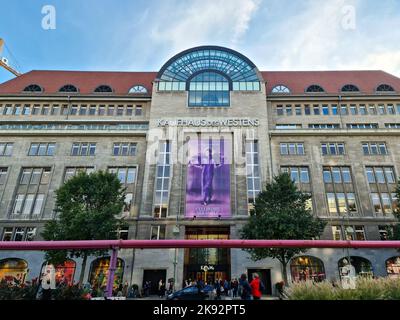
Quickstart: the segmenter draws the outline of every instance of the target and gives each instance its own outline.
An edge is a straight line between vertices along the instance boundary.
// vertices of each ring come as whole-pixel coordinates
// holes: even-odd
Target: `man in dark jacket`
[[[251,293],[252,291],[248,281],[247,282],[247,278],[246,274],[242,274],[240,278],[239,284],[241,287],[241,299],[244,300],[251,300]]]

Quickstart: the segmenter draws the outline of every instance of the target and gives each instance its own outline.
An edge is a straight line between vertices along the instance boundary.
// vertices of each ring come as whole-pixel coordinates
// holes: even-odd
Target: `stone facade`
[[[258,141],[261,186],[268,182],[285,167],[303,167],[309,170],[309,181],[302,186],[313,195],[312,206],[314,214],[329,222],[321,238],[331,240],[334,236],[332,226],[358,226],[363,228],[366,240],[379,240],[382,236],[380,227],[394,223],[394,215],[377,213],[371,201],[370,193],[382,193],[381,186],[367,183],[366,167],[392,167],[397,178],[400,171],[399,129],[388,128],[387,124],[400,123],[400,96],[396,94],[351,94],[347,95],[317,94],[272,94],[267,90],[269,81],[258,72],[262,89],[258,91],[230,91],[230,107],[188,107],[188,91],[159,91],[156,78],[150,96],[93,95],[65,97],[54,95],[0,94],[0,125],[14,125],[0,130],[0,143],[13,143],[11,156],[0,156],[0,168],[8,168],[0,186],[0,234],[4,240],[6,231],[13,227],[13,238],[17,228],[37,227],[34,240],[41,240],[40,234],[45,222],[54,218],[55,191],[62,185],[67,167],[92,167],[96,170],[106,170],[111,167],[135,167],[137,171],[134,185],[130,190],[133,194],[131,208],[125,216],[129,224],[128,239],[150,239],[154,226],[165,228],[165,239],[185,239],[189,228],[227,228],[231,239],[239,239],[241,227],[248,217],[248,202],[246,172],[246,141]],[[231,217],[227,219],[199,219],[185,218],[186,181],[188,168],[186,155],[188,137],[199,134],[231,137],[233,146],[230,185]],[[166,279],[176,278],[177,288],[181,287],[185,278],[185,250],[122,250],[119,256],[124,262],[124,281],[142,286],[145,271],[163,271]],[[354,250],[312,249],[304,255],[319,258],[324,263],[326,279],[339,279],[338,261],[348,255],[366,258],[371,262],[374,274],[378,276],[386,276],[386,260],[399,254],[394,250]],[[171,170],[166,217],[154,218],[157,165],[160,143],[169,140],[171,147]],[[251,269],[269,269],[271,287],[282,278],[280,263],[271,259],[255,262],[242,250],[230,249],[228,277],[234,278]],[[259,121],[257,126],[159,126],[159,120],[174,120],[179,119],[190,120],[253,119]],[[346,216],[330,213],[327,194],[334,192],[355,194],[356,212]],[[39,214],[27,216],[14,214],[18,194],[44,194],[44,201]],[[44,257],[42,253],[4,252],[0,253],[0,259],[18,258],[28,262],[28,279],[38,277]],[[323,170],[327,167],[350,167],[352,185],[332,186],[324,183]],[[393,106],[395,114],[367,114],[335,114],[333,107],[352,106]],[[48,184],[21,185],[23,168],[51,168]],[[55,143],[54,156],[29,156],[31,143]],[[96,151],[94,156],[71,156],[72,143],[96,143]],[[132,156],[113,156],[113,143],[137,143],[137,153]],[[387,153],[379,155],[364,155],[362,145],[367,142],[386,143]],[[346,152],[341,155],[323,155],[320,146],[325,143],[344,143]],[[304,147],[304,155],[281,155],[281,143],[301,143]],[[31,115],[7,113],[6,107],[30,105]],[[35,105],[40,109],[60,106],[59,114],[31,114]],[[114,115],[97,115],[101,106],[115,106]],[[379,128],[351,129],[347,124],[378,124]],[[96,115],[79,115],[81,106],[97,108]],[[313,124],[339,124],[337,129],[310,129]],[[89,276],[93,256],[86,267],[85,282]],[[139,107],[141,112],[128,114],[127,109]],[[393,192],[394,184],[386,183],[387,193]],[[32,128],[44,125],[61,125],[54,128]],[[75,279],[79,278],[80,262],[78,258]],[[298,126],[290,130],[282,130],[282,125]],[[330,114],[323,114],[322,107],[328,106]],[[315,115],[312,110],[317,104],[320,111]],[[311,115],[306,114],[305,107],[310,105]],[[77,107],[76,115],[71,113],[73,106]],[[89,130],[87,126],[101,126]],[[292,115],[285,109],[290,106]],[[68,109],[64,115],[63,105]],[[277,112],[282,107],[283,115]],[[122,111],[117,115],[118,106]],[[137,126],[128,128],[123,125]]]

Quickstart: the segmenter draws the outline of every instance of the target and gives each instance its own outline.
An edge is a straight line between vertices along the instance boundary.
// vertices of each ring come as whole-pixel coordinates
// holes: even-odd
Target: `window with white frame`
[[[33,241],[36,235],[37,229],[36,227],[5,227],[3,230],[2,237],[2,241]]]
[[[166,226],[162,226],[158,225],[159,226],[151,226],[150,236],[150,240],[164,240],[166,237]]]
[[[246,160],[247,182],[248,206],[249,213],[252,208],[253,210],[255,200],[258,195],[261,191],[261,179],[259,161],[259,146],[258,141],[254,140],[255,141],[246,141]]]
[[[171,172],[172,167],[171,162],[171,141],[163,141],[165,142],[160,142],[158,156],[156,171],[155,191],[154,196],[154,204],[153,213],[155,218],[164,218],[168,216],[169,192],[170,188]]]
[[[345,153],[345,144],[343,143],[330,142],[328,143],[322,143],[321,145],[321,149],[322,155],[344,155]]]
[[[3,156],[12,156],[13,148],[14,144],[9,142],[0,142],[0,157]]]
[[[66,182],[73,177],[81,172],[86,172],[84,173],[90,174],[94,172],[95,171],[95,167],[66,167],[65,172],[64,178],[64,182]]]
[[[96,150],[96,143],[82,142],[77,142],[72,144],[71,155],[74,156],[95,156]]]
[[[388,155],[388,150],[387,146],[385,142],[364,142],[363,144],[362,142],[362,147],[364,155]]]
[[[137,143],[131,143],[127,142],[125,143],[114,143],[113,146],[113,155],[116,156],[136,156],[137,150]]]
[[[56,144],[54,143],[31,143],[30,148],[28,154],[30,156],[54,156]]]
[[[280,143],[280,151],[281,155],[303,155],[305,154],[304,143],[298,143],[292,142],[294,143]]]

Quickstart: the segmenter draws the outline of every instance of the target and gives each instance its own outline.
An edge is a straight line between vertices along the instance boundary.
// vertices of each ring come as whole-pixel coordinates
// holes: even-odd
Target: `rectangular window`
[[[170,141],[165,141],[160,143],[159,147],[159,151],[157,163],[156,174],[155,190],[154,197],[154,210],[153,210],[155,218],[166,218],[168,214],[169,195],[171,172],[171,145]]]
[[[313,107],[313,111],[314,115],[320,115],[320,109],[319,105],[314,105]]]
[[[119,167],[121,168],[111,167],[113,168],[109,168],[109,172],[116,173],[122,185],[123,184],[134,184],[136,180],[136,167]]]
[[[126,116],[132,116],[133,114],[133,106],[129,105],[128,107],[127,105],[126,112]]]
[[[327,105],[323,105],[322,107],[323,115],[329,115],[329,106]]]
[[[301,116],[302,114],[302,110],[301,105],[296,105],[295,108],[295,112],[296,116]]]
[[[4,185],[6,182],[7,175],[8,169],[7,167],[0,167],[0,185]]]
[[[28,155],[31,156],[54,156],[55,152],[55,143],[32,143],[29,150]]]
[[[322,143],[321,145],[321,149],[322,155],[344,155],[345,153],[345,144],[343,143]]]
[[[43,194],[37,194],[34,207],[33,210],[33,215],[39,215],[41,214],[44,202],[44,199],[45,195]]]
[[[379,193],[371,193],[371,198],[372,204],[374,208],[375,213],[378,214],[382,214],[383,212],[380,198]]]
[[[97,109],[96,105],[91,105],[89,108],[89,115],[93,116],[96,115],[96,111]]]
[[[377,113],[376,106],[374,105],[369,105],[369,114],[374,115],[378,114]]]
[[[42,115],[49,115],[50,111],[50,109],[49,105],[44,105],[42,109]]]
[[[13,210],[13,214],[17,215],[22,213],[22,207],[25,196],[24,194],[17,194],[14,203]]]
[[[87,107],[86,105],[82,105],[80,108],[79,113],[80,116],[85,116],[87,113]]]
[[[366,173],[367,179],[370,184],[376,184],[374,183],[383,184],[392,184],[396,183],[396,178],[393,167],[366,167]],[[388,188],[392,188],[389,185]]]
[[[22,115],[30,115],[31,113],[30,105],[24,105],[22,113]]]
[[[34,201],[35,195],[33,194],[27,194],[25,200],[23,210],[23,215],[30,215]]]
[[[389,115],[395,115],[396,113],[394,106],[395,105],[391,105],[391,104],[387,106],[387,111]]]
[[[281,172],[285,172],[289,174],[291,178],[295,183],[302,184],[308,184],[310,183],[310,179],[309,168],[307,167],[281,167]]]
[[[96,143],[73,143],[71,151],[71,155],[74,156],[94,156],[96,152]]]
[[[347,105],[341,105],[340,110],[340,114],[343,115],[348,115],[348,112]]]
[[[78,110],[78,106],[76,105],[72,105],[70,111],[70,115],[77,115]]]
[[[360,115],[366,115],[368,114],[367,109],[365,105],[360,105],[359,107],[359,111]]]
[[[341,226],[332,226],[332,228],[333,240],[337,241],[341,241],[343,240],[342,235],[342,230]]]
[[[67,167],[65,171],[64,180],[64,182],[66,182],[77,174],[81,172],[84,172],[88,174],[92,173],[95,171],[95,167]]]
[[[100,105],[98,111],[98,115],[100,116],[104,116],[105,114],[105,107],[104,105]]]
[[[136,106],[135,109],[135,116],[142,116],[143,114],[143,110],[142,106]]]
[[[379,113],[380,115],[384,115],[386,114],[386,110],[385,105],[379,105],[378,107]]]
[[[6,143],[0,142],[0,157],[3,156],[12,156],[13,148],[13,143]]]
[[[286,108],[286,115],[288,116],[292,116],[293,114],[292,107],[291,105],[287,105]]]
[[[11,227],[5,227],[3,230],[2,241],[13,241],[13,228]]]
[[[52,106],[51,115],[59,115],[60,111],[60,109],[59,105],[54,105]]]
[[[350,111],[351,115],[355,115],[359,114],[357,112],[357,106],[355,105],[350,105]]]
[[[305,110],[305,115],[311,115],[311,109],[309,105],[306,105],[304,106]]]
[[[116,156],[136,156],[137,150],[137,143],[114,143],[113,148],[113,155]]]
[[[151,240],[165,240],[166,228],[166,226],[151,226],[150,239]]]
[[[123,116],[124,112],[124,106],[118,106],[117,109],[117,116]]]
[[[337,105],[333,105],[331,106],[332,114],[333,115],[338,115],[338,106]]]
[[[282,116],[284,115],[283,106],[279,105],[276,107],[277,113],[278,116]]]
[[[362,147],[364,155],[388,155],[388,150],[385,142],[364,142],[363,144],[362,142]]]
[[[280,145],[281,155],[303,155],[305,154],[304,145],[303,143],[281,143]]]
[[[108,107],[107,114],[108,116],[112,116],[114,115],[115,107],[111,105],[109,106]]]
[[[40,105],[34,105],[32,111],[32,115],[39,115],[40,113]]]

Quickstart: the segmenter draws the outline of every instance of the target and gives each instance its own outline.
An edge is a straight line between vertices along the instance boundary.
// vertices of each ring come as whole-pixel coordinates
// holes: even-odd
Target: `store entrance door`
[[[265,289],[262,293],[264,294],[262,295],[272,295],[271,273],[271,270],[269,269],[248,269],[248,277],[249,283],[252,279],[252,275],[255,273],[257,273],[259,275],[260,279],[264,285]]]
[[[143,281],[143,288],[146,281],[150,281],[151,282],[150,295],[157,295],[158,293],[158,284],[161,279],[162,279],[165,284],[166,282],[166,270],[144,270]]]

